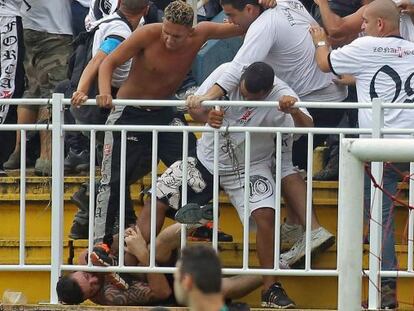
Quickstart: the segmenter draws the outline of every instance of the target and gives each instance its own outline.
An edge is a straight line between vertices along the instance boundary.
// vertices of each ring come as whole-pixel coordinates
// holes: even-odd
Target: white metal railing
[[[344,306],[344,298],[361,291],[362,266],[358,264],[362,256],[362,231],[354,230],[355,226],[359,227],[363,220],[362,214],[357,214],[358,218],[351,220],[348,211],[349,205],[343,205],[350,199],[346,192],[350,187],[347,182],[356,187],[364,181],[362,177],[357,181],[349,179],[342,168],[339,190],[338,227],[338,260],[337,269],[312,269],[310,256],[312,197],[312,178],[313,136],[319,134],[340,134],[341,141],[348,142],[344,138],[344,134],[372,134],[374,138],[386,134],[412,134],[414,129],[382,129],[383,108],[413,108],[411,104],[385,104],[375,99],[375,104],[367,103],[297,103],[298,107],[315,108],[373,108],[374,124],[373,129],[331,128],[240,127],[231,127],[227,129],[214,129],[202,126],[173,126],[105,125],[74,125],[64,124],[63,115],[63,106],[69,104],[69,99],[63,99],[63,94],[53,94],[52,100],[0,100],[0,103],[20,104],[22,103],[51,104],[53,122],[49,125],[1,125],[0,130],[20,130],[22,135],[20,185],[20,232],[19,265],[0,265],[0,271],[51,271],[51,284],[50,303],[58,303],[55,286],[62,270],[134,272],[151,272],[170,273],[174,271],[175,267],[155,267],[155,195],[151,198],[151,238],[150,263],[148,267],[127,267],[123,265],[123,230],[120,230],[120,265],[116,267],[99,267],[62,264],[63,236],[63,148],[64,144],[63,135],[65,131],[90,131],[90,193],[94,193],[95,185],[95,144],[97,131],[121,131],[121,163],[125,163],[126,151],[126,133],[130,131],[152,132],[152,187],[155,188],[157,177],[157,138],[159,132],[183,132],[183,172],[182,205],[187,201],[187,186],[186,188],[188,133],[193,132],[214,132],[214,186],[213,197],[214,215],[213,246],[217,249],[218,243],[217,232],[219,189],[218,180],[218,141],[219,133],[224,131],[245,133],[246,149],[244,187],[248,189],[250,165],[250,132],[275,132],[277,137],[276,194],[275,237],[279,237],[280,223],[280,166],[281,138],[282,133],[308,134],[308,152],[306,226],[306,254],[305,269],[279,270],[279,240],[275,238],[275,252],[274,269],[254,269],[249,267],[248,257],[249,251],[249,217],[245,208],[243,236],[243,268],[224,268],[223,274],[250,274],[304,276],[338,276],[340,285],[338,289],[339,305],[340,310],[354,310]],[[24,138],[27,130],[52,130],[52,190],[51,265],[25,265],[25,186],[26,174],[24,165],[26,146]],[[365,271],[370,276],[369,301],[370,308],[379,307],[378,287],[379,275],[409,277],[413,277],[413,212],[409,211],[408,266],[407,271],[380,271],[381,245],[381,230],[371,222],[370,270]],[[115,100],[115,105],[146,106],[183,106],[185,101],[149,100]],[[125,221],[124,209],[125,199],[125,165],[121,165],[120,200],[120,210],[119,227],[123,229]],[[90,253],[93,246],[94,196],[90,194],[89,209],[89,239],[88,248]],[[210,101],[202,104],[210,106],[246,105],[246,102]],[[378,222],[381,216],[380,194],[375,202],[372,214]],[[271,102],[249,102],[248,107],[263,107],[276,106]],[[373,163],[373,175],[378,181],[382,165]],[[413,203],[413,185],[410,179],[410,192],[409,203]],[[344,287],[349,282],[357,279],[359,283]],[[248,206],[248,193],[244,195],[245,206]],[[341,159],[347,149],[341,147]],[[86,104],[95,104],[95,100],[89,100]],[[185,230],[182,231],[182,240],[185,241]],[[412,163],[410,174],[414,171]],[[350,260],[349,251],[353,252]],[[354,243],[360,239],[361,243]]]

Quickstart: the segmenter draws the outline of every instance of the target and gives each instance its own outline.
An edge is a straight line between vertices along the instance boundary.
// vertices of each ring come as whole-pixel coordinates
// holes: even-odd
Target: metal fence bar
[[[306,223],[305,228],[306,226],[305,239],[305,270],[311,270],[311,242],[312,220],[312,208],[313,186],[312,182],[313,174],[313,140],[314,138],[312,133],[308,133],[308,141],[307,158],[308,156],[307,165],[307,173],[306,196]]]
[[[370,271],[369,278],[370,279],[369,288],[368,307],[371,309],[376,309],[380,307],[381,303],[381,294],[380,287],[381,281],[378,273],[381,269],[382,247],[382,209],[383,193],[376,188],[373,182],[371,182],[371,200],[370,200],[372,208],[370,214],[369,231],[370,229],[370,244],[369,267]],[[384,122],[382,106],[382,102],[374,98],[372,111],[373,115],[373,129],[372,138],[378,138],[382,137],[381,130],[383,126]],[[375,180],[382,184],[383,172],[383,162],[372,162],[371,167],[371,171]]]
[[[61,102],[63,98],[63,94],[53,94],[52,103],[52,118],[53,122],[52,133],[52,155],[53,159],[52,164],[52,199],[51,212],[52,216],[51,223],[51,265],[50,288],[50,303],[54,304],[58,303],[58,297],[55,289],[60,275],[62,261],[63,243],[63,189],[63,156],[64,138],[61,125],[64,121],[64,115],[63,106]]]
[[[182,192],[181,203],[183,207],[186,203],[187,205],[188,181],[188,131],[184,130],[183,133],[183,143],[182,160],[183,158],[182,167]],[[187,234],[186,225],[181,225],[181,248],[184,248],[186,244],[187,238]]]
[[[151,204],[150,233],[150,263],[149,267],[155,268],[156,236],[156,221],[157,199],[156,195],[157,181],[158,157],[158,131],[153,129],[152,134],[152,160],[151,183]]]
[[[95,209],[95,167],[96,145],[96,131],[92,130],[90,133],[90,158],[89,181],[89,212],[88,219],[89,217],[88,238],[88,258],[90,258],[90,255],[93,249],[94,243],[94,231]],[[91,260],[88,260],[88,266],[92,266]]]
[[[280,228],[281,222],[281,177],[282,155],[282,146],[283,138],[280,132],[276,134],[276,142],[275,173],[275,217],[274,224],[275,222],[274,235],[274,269],[280,269],[280,256],[281,232]]]
[[[151,132],[154,130],[161,132],[168,132],[181,133],[184,129],[190,132],[212,132],[217,131],[221,133],[227,131],[230,133],[239,132],[253,132],[260,133],[279,132],[283,133],[304,134],[312,133],[317,134],[371,134],[373,130],[366,128],[359,129],[355,128],[324,128],[286,127],[244,127],[236,126],[227,128],[226,126],[219,129],[215,129],[203,126],[180,126],[156,125],[152,126],[148,125],[144,126],[144,125],[71,125],[65,125],[61,127],[66,131],[75,131],[84,130],[89,131],[93,129],[100,131],[113,131],[115,132],[125,130],[130,131]],[[391,132],[399,133],[399,129],[396,129]],[[414,128],[410,133],[414,132]]]
[[[335,270],[318,269],[307,271],[300,269],[287,269],[285,270],[281,269],[277,270],[271,269],[251,268],[246,270],[242,268],[223,268],[222,273],[226,275],[236,275],[234,274],[249,275],[253,274],[262,275],[289,276],[321,276],[334,277],[338,276],[339,271]],[[96,266],[92,267],[88,267],[84,265],[62,265],[61,267],[62,271],[77,271],[100,272],[137,273],[174,273],[177,269],[174,267],[158,267],[154,268],[147,266],[125,266],[121,268],[116,266],[104,267],[100,267]]]
[[[407,269],[409,272],[413,272],[413,268],[414,234],[414,211],[411,209],[409,209],[408,214],[408,250]],[[409,195],[409,204],[410,206],[414,206],[414,180],[412,177],[414,173],[414,162],[410,162]]]
[[[214,144],[213,150],[214,158],[213,162],[214,164],[213,173],[213,227],[212,246],[217,252],[218,244],[218,219],[219,215],[218,211],[219,205],[219,171],[218,167],[219,159],[219,130],[214,130],[213,134]]]
[[[19,229],[19,265],[25,265],[25,259],[26,229],[26,131],[21,129],[20,134],[20,140],[21,144],[20,151],[20,196]]]
[[[343,311],[352,311],[361,310],[361,304],[360,300],[362,285],[362,243],[357,243],[362,240],[363,228],[363,164],[349,151],[353,141],[349,139],[343,139],[340,154],[339,167],[341,167],[339,174],[339,191],[341,200],[339,202],[338,207],[341,211],[341,221],[338,225],[338,270],[339,274],[338,279],[338,310]],[[348,194],[352,188],[352,194]]]
[[[249,269],[249,244],[250,230],[249,226],[250,222],[250,168],[251,144],[251,140],[250,133],[246,132],[245,135],[245,145],[244,174],[244,199],[243,222],[243,269]]]
[[[124,129],[121,133],[121,141],[120,164],[120,184],[119,217],[119,228],[118,251],[118,256],[119,258],[118,263],[120,267],[124,267],[124,242],[125,220],[125,206],[126,196],[125,198],[126,187],[130,187],[126,183],[126,159],[127,137],[127,133]]]

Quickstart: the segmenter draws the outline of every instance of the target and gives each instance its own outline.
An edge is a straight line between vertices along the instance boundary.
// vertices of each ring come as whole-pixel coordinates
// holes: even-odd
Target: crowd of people
[[[186,125],[183,112],[172,107],[113,106],[112,99],[171,99],[186,93],[187,110],[194,120],[215,128],[235,126],[310,127],[371,127],[372,114],[370,109],[359,109],[357,118],[354,111],[320,108],[306,109],[294,107],[297,101],[311,102],[372,101],[375,97],[387,102],[412,102],[414,65],[414,5],[411,0],[381,0],[367,1],[319,0],[309,1],[237,0],[205,1],[197,13],[200,22],[195,25],[192,6],[182,1],[112,0],[0,1],[0,24],[2,28],[0,85],[2,98],[50,98],[53,92],[62,92],[73,103],[65,113],[65,122],[85,124],[154,125]],[[202,310],[201,292],[209,294],[210,310],[225,310],[223,297],[239,297],[263,284],[261,306],[276,308],[293,308],[295,304],[274,276],[225,278],[221,284],[220,266],[215,255],[211,257],[213,270],[208,272],[209,278],[198,275],[197,265],[210,257],[208,249],[187,248],[178,256],[180,232],[177,224],[162,230],[165,217],[175,217],[178,222],[198,226],[212,218],[214,142],[212,132],[203,132],[199,140],[190,132],[188,142],[188,205],[181,206],[183,137],[181,133],[159,132],[158,157],[169,167],[159,178],[155,189],[148,190],[139,218],[135,214],[129,187],[151,171],[152,135],[145,132],[127,132],[127,161],[121,162],[121,133],[108,131],[97,137],[97,151],[101,174],[96,194],[90,194],[85,187],[73,196],[80,209],[71,232],[74,237],[88,225],[88,194],[96,196],[94,247],[89,259],[84,252],[79,259],[80,264],[114,265],[117,261],[115,228],[119,217],[121,165],[126,165],[125,210],[125,265],[149,265],[148,244],[150,240],[151,194],[156,196],[157,265],[171,265],[178,259],[174,285],[167,274],[126,275],[75,272],[60,278],[57,288],[62,303],[78,304],[87,299],[106,305],[136,305],[186,303],[195,310]],[[299,266],[305,255],[306,183],[299,171],[307,167],[307,138],[284,133],[281,145],[281,189],[288,214],[280,229],[280,237],[275,236],[275,155],[276,137],[274,133],[251,133],[250,182],[249,207],[244,206],[245,134],[226,131],[219,136],[219,181],[243,223],[247,212],[256,231],[257,256],[261,268],[274,268],[274,239],[290,244],[291,248],[280,256],[280,266],[286,269]],[[232,61],[220,66],[195,90],[190,65],[208,39],[222,39],[242,35],[243,44]],[[66,133],[65,171],[73,173],[88,169],[89,161],[88,133]],[[50,118],[49,107],[0,105],[0,123],[48,123]],[[395,245],[392,200],[384,195],[383,206],[384,243],[382,270],[396,270]],[[314,147],[328,143],[327,166],[314,177],[323,181],[338,177],[338,137],[315,134]],[[0,160],[4,170],[20,168],[20,134],[1,132],[0,139],[4,146],[0,154]],[[50,133],[41,130],[39,149],[27,153],[27,162],[35,161],[35,174],[51,175]],[[311,253],[318,253],[334,245],[335,236],[319,224],[317,216],[313,211],[311,226]],[[410,109],[385,109],[384,126],[390,128],[413,128],[414,120]],[[278,107],[262,108],[223,106],[214,110],[201,105],[204,100],[278,101]],[[395,278],[381,278],[382,307],[389,308],[397,307]],[[385,169],[384,186],[394,194],[399,176]],[[227,16],[228,23],[208,22],[222,9]],[[370,214],[369,177],[366,177],[366,219]],[[97,106],[82,105],[89,98],[96,98]]]

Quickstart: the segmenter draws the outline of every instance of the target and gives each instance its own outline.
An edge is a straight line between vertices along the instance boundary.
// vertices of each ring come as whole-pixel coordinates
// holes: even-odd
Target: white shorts
[[[271,160],[257,164],[250,165],[250,187],[249,210],[249,216],[255,210],[261,208],[270,208],[275,209],[275,182],[272,173],[272,165]],[[239,176],[235,174],[220,176],[220,185],[229,197],[232,204],[236,209],[242,224],[244,217],[244,170]]]

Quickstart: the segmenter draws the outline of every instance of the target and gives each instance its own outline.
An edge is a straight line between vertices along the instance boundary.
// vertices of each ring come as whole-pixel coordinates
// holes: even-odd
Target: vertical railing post
[[[352,139],[344,139],[340,148],[339,173],[339,203],[338,208],[340,209],[341,221],[338,225],[338,248],[337,252],[338,260],[338,311],[352,311],[361,310],[362,268],[362,253],[363,249],[362,245],[363,225],[363,163],[352,155],[349,149],[352,145]]]
[[[52,185],[51,224],[51,261],[50,284],[50,304],[58,304],[58,299],[57,294],[55,289],[60,275],[60,268],[62,263],[63,241],[63,207],[63,180],[64,176],[63,171],[63,159],[64,137],[62,129],[62,125],[64,121],[64,111],[62,101],[64,97],[63,94],[58,94],[54,93],[52,97]]]
[[[369,282],[368,309],[376,310],[380,307],[381,303],[380,288],[381,284],[380,279],[381,262],[382,238],[382,206],[383,196],[382,191],[376,188],[371,181],[371,198],[370,202],[372,207],[370,214],[370,232],[369,245],[370,249],[369,256]],[[382,102],[379,98],[375,98],[372,103],[372,115],[373,119],[372,138],[382,138],[381,130],[384,124]],[[371,167],[371,173],[374,179],[379,183],[381,183],[383,174],[383,162],[372,162]]]

